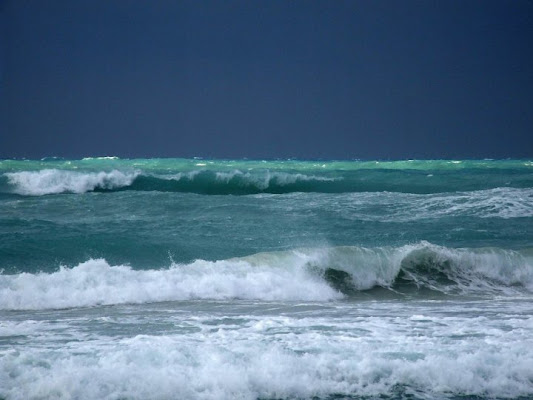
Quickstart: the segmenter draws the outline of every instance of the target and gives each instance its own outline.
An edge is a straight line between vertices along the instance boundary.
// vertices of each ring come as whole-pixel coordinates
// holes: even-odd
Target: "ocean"
[[[533,160],[456,160],[344,161],[166,159],[123,159],[105,157],[84,159],[0,160],[0,399],[249,399],[448,399],[533,399]]]

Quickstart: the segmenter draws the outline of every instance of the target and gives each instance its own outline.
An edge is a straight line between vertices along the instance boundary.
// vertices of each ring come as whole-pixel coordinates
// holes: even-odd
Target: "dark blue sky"
[[[87,0],[50,1],[4,0],[1,4],[1,78],[2,112],[0,139],[0,158],[21,157],[115,155],[123,157],[186,157],[195,156],[229,158],[416,158],[533,157],[533,2],[524,0],[502,1],[391,1],[161,1]]]

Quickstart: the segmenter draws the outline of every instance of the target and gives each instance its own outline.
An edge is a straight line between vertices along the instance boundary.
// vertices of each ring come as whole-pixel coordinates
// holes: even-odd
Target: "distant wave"
[[[463,177],[422,175],[417,172],[372,170],[356,171],[310,171],[306,173],[289,170],[274,170],[264,169],[245,171],[238,169],[226,170],[197,169],[182,171],[158,171],[148,172],[138,168],[99,171],[77,169],[71,165],[69,169],[48,169],[12,172],[7,172],[0,176],[0,193],[12,193],[35,196],[64,193],[83,193],[91,191],[117,191],[126,190],[172,192],[182,192],[209,195],[246,195],[263,193],[280,194],[299,192],[330,193],[392,192],[397,193],[426,194],[457,192],[466,192],[495,189],[526,189],[531,187],[530,177],[523,176],[510,186],[511,181],[504,180],[497,174],[491,177],[470,179],[468,174]]]
[[[115,190],[162,191],[188,192],[203,194],[240,194],[275,193],[324,191],[326,192],[340,190],[333,187],[327,185],[342,179],[296,173],[276,172],[266,171],[254,174],[244,173],[239,170],[229,171],[218,171],[200,170],[163,175],[143,174],[138,171],[123,172],[118,170],[94,172],[88,172],[53,169],[47,169],[38,171],[27,171],[4,173],[13,193],[36,196],[63,193],[82,193],[98,190],[110,191]]]
[[[49,169],[35,171],[26,171],[7,173],[5,175],[14,192],[23,195],[37,196],[50,194],[67,193],[83,193],[99,189],[111,190],[131,185],[132,183],[139,174],[139,172],[131,172],[127,173],[116,170],[108,172],[80,172],[67,170]]]
[[[280,252],[260,253],[246,257],[211,262],[198,260],[190,264],[173,264],[169,269],[153,270],[135,270],[128,266],[111,266],[104,259],[90,260],[72,268],[63,267],[54,273],[0,275],[0,309],[48,309],[92,306],[106,304],[141,303],[198,299],[241,299],[271,301],[329,301],[362,294],[371,296],[396,295],[416,296],[421,295],[519,295],[533,292],[533,255],[496,248],[468,249],[453,249],[422,242],[418,244],[399,247],[365,248],[353,246],[328,248],[303,249]]]
[[[228,171],[194,170],[196,171],[185,172],[169,175],[141,175],[131,188],[137,190],[155,190],[185,192],[204,194],[233,194],[242,195],[247,194],[270,193],[311,192],[329,192],[339,190],[337,183],[343,181],[342,177],[335,178],[331,177],[279,171],[272,172],[268,170],[252,173],[238,170]]]
[[[148,191],[192,193],[208,195],[247,195],[264,193],[275,194],[304,193],[345,193],[333,203],[327,202],[326,206],[355,219],[403,222],[428,218],[454,217],[458,216],[488,218],[512,218],[533,217],[533,188],[520,188],[504,187],[472,191],[420,194],[382,191],[373,183],[357,185],[341,177],[310,175],[299,173],[261,171],[257,172],[196,170],[169,174],[148,175],[138,170],[124,171],[115,170],[96,172],[50,169],[35,171],[26,171],[6,173],[0,179],[0,193],[13,193],[25,196],[37,196],[67,193],[78,194],[94,191]],[[379,212],[375,212],[375,206],[379,206]]]

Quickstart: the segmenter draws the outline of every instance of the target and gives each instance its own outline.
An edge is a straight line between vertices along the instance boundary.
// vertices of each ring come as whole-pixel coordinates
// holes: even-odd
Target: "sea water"
[[[109,157],[78,160],[0,160],[0,399],[533,399],[533,160],[344,161],[156,159],[122,159]]]

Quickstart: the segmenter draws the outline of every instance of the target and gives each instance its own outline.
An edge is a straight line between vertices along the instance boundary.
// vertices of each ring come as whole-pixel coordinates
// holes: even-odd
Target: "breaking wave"
[[[202,194],[239,194],[309,192],[332,193],[367,192],[395,192],[420,194],[476,191],[499,188],[532,188],[531,160],[470,160],[456,161],[450,160],[353,161],[241,160],[156,159],[121,159],[114,157],[96,157],[79,160],[70,160],[55,158],[40,160],[0,160],[0,193],[17,193],[25,195],[36,195],[60,193],[81,193],[94,190],[126,190],[188,192]],[[127,181],[109,178],[105,183],[100,176],[121,174],[128,177]]]
[[[7,191],[22,195],[37,196],[64,193],[83,193],[93,191],[131,190],[144,191],[185,192],[203,194],[234,194],[238,195],[264,193],[317,192],[344,192],[346,188],[332,186],[332,183],[343,179],[295,173],[263,171],[259,173],[251,173],[238,170],[227,172],[221,171],[198,170],[165,175],[149,174],[143,174],[138,171],[123,172],[118,170],[94,172],[87,172],[53,169],[47,169],[38,171],[26,171],[6,173],[8,187]]]
[[[12,186],[14,192],[23,195],[38,196],[50,194],[67,193],[83,193],[96,190],[96,189],[111,190],[131,185],[132,183],[139,174],[139,172],[133,172],[127,173],[116,170],[108,172],[81,172],[65,170],[51,169],[45,169],[38,171],[25,171],[9,173],[4,174],[8,180],[8,184]]]
[[[0,176],[0,193],[15,193],[21,195],[37,196],[64,193],[83,193],[91,191],[120,191],[124,190],[192,193],[208,195],[246,195],[264,193],[279,194],[299,192],[336,193],[386,192],[415,194],[458,193],[468,194],[475,191],[494,190],[523,190],[530,189],[529,178],[503,179],[497,175],[484,177],[483,180],[470,179],[468,175],[463,177],[424,175],[411,171],[364,170],[352,171],[320,171],[314,170],[303,173],[296,170],[285,170],[253,169],[248,171],[239,169],[227,170],[197,169],[193,170],[177,171],[171,169],[162,171],[147,171],[133,166],[129,169],[96,170],[66,169],[48,169],[11,172],[7,172]],[[531,194],[524,200],[529,202]]]
[[[199,170],[163,175],[146,175],[137,170],[126,172],[115,170],[108,172],[85,172],[68,170],[47,169],[38,171],[26,171],[3,174],[8,186],[4,185],[0,176],[0,192],[10,192],[25,196],[38,196],[65,193],[73,193],[78,194],[93,191],[120,191],[129,190],[195,193],[199,194],[238,195],[265,193],[277,194],[299,192],[327,193],[336,191],[347,192],[347,196],[338,198],[338,206],[364,219],[408,221],[415,219],[454,216],[473,216],[487,218],[516,218],[533,216],[533,189],[505,187],[467,192],[455,192],[432,194],[419,194],[373,191],[354,193],[354,197],[349,197],[349,191],[364,190],[365,186],[356,188],[341,177],[337,178],[297,173],[278,172],[244,173],[238,170],[227,172],[217,172],[206,170]],[[367,207],[377,205],[388,211],[374,214]]]
[[[154,270],[135,270],[128,266],[111,266],[104,259],[89,260],[72,268],[63,267],[53,273],[0,275],[0,309],[53,309],[129,303],[142,303],[199,299],[240,299],[270,301],[331,301],[362,294],[380,296],[384,294],[409,295],[425,295],[429,293],[441,295],[516,295],[533,292],[533,263],[531,254],[496,248],[468,249],[452,249],[423,242],[418,244],[394,248],[364,248],[355,246],[306,249],[278,252],[260,253],[246,257],[216,261],[198,260],[189,264],[172,264],[168,269]]]

